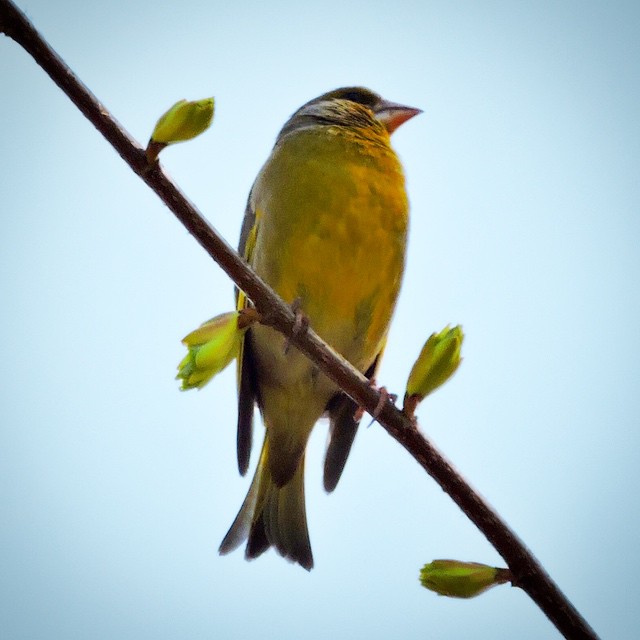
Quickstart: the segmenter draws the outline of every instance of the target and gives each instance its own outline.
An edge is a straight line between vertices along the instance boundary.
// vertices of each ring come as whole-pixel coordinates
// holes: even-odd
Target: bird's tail
[[[314,566],[306,519],[304,487],[304,453],[291,480],[280,488],[275,484],[270,474],[268,461],[269,453],[268,435],[267,434],[262,450],[257,468],[248,493],[239,512],[221,544],[219,550],[220,554],[226,554],[234,550],[247,540],[245,555],[247,559],[257,558],[272,545],[284,557],[308,570]]]

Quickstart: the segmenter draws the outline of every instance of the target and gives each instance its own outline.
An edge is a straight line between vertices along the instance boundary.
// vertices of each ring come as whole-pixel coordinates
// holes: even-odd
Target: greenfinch
[[[390,133],[421,110],[390,102],[366,88],[350,87],[332,91],[304,104],[284,125],[250,192],[238,249],[255,271],[287,302],[295,305],[307,318],[312,328],[331,346],[371,379],[380,361],[403,274],[408,223],[408,202],[401,163],[390,145]],[[246,474],[252,441],[254,405],[259,407],[266,430],[258,465],[243,505],[221,544],[219,553],[226,554],[247,541],[245,557],[252,560],[272,546],[283,556],[309,570],[314,566],[306,518],[304,487],[304,460],[306,444],[314,424],[326,413],[330,420],[330,435],[324,466],[324,487],[331,492],[339,481],[357,429],[359,416],[358,407],[276,330],[257,324],[245,334],[238,362],[238,422],[237,445],[239,471]],[[240,291],[236,298],[239,309],[250,304]]]

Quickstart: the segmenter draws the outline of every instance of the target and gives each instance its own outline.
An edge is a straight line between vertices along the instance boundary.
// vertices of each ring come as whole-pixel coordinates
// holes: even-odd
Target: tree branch
[[[0,0],[0,30],[24,48],[102,134],[132,169],[160,198],[207,252],[248,296],[262,315],[283,334],[359,405],[373,413],[380,402],[380,393],[370,386],[367,379],[327,345],[310,329],[302,334],[294,331],[295,317],[290,307],[283,302],[268,285],[255,275],[244,260],[227,244],[166,175],[158,164],[149,167],[143,149],[79,80],[10,0]],[[456,503],[486,537],[504,559],[514,577],[514,584],[526,591],[561,633],[567,638],[597,639],[595,632],[564,595],[525,545],[490,506],[471,488],[446,459],[418,430],[416,426],[390,402],[385,402],[377,420],[394,439],[398,441]]]

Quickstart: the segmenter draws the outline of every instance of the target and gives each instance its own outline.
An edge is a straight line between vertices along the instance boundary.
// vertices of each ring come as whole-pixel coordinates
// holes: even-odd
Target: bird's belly
[[[314,230],[309,234],[297,236],[281,244],[288,249],[279,253],[277,273],[269,268],[258,270],[286,302],[298,304],[313,329],[326,341],[360,370],[365,371],[382,348],[400,286],[404,261],[404,231],[390,220],[368,218],[368,224],[363,224],[361,219],[328,214],[318,216]],[[289,380],[306,378],[310,370],[307,360],[283,356],[281,340],[267,339],[273,367],[279,369],[286,368],[277,375]]]

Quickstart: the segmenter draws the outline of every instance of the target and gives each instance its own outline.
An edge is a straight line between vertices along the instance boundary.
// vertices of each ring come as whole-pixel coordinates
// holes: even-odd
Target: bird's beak
[[[391,102],[386,100],[382,100],[375,106],[374,113],[376,117],[386,128],[390,135],[402,124],[418,114],[422,113],[421,109],[410,107],[397,103]]]

